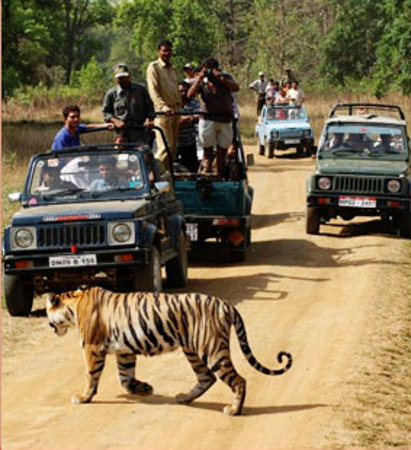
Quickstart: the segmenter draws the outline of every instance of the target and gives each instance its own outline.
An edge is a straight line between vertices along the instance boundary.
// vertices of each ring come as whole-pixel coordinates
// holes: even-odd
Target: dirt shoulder
[[[406,394],[410,377],[405,363],[409,331],[406,300],[409,295],[410,244],[390,234],[374,221],[359,221],[353,225],[337,222],[322,228],[320,237],[305,235],[305,180],[313,167],[313,160],[288,158],[267,159],[256,155],[256,164],[249,172],[255,191],[252,247],[245,262],[240,264],[196,263],[190,267],[188,290],[208,293],[224,297],[238,308],[244,319],[251,347],[258,360],[270,367],[276,367],[276,355],[281,349],[293,353],[294,365],[290,372],[280,377],[266,377],[248,366],[233,335],[232,354],[234,365],[246,379],[248,392],[243,417],[226,417],[220,411],[231,399],[231,392],[219,381],[202,397],[189,406],[176,405],[174,396],[191,388],[195,379],[181,352],[139,359],[138,376],[154,385],[154,395],[144,398],[127,395],[118,383],[114,358],[108,358],[97,395],[91,405],[70,405],[70,397],[82,388],[84,373],[81,351],[75,331],[60,339],[54,337],[43,314],[43,304],[37,303],[34,317],[17,319],[3,313],[2,404],[2,442],[4,448],[57,449],[254,449],[406,446],[409,419]]]

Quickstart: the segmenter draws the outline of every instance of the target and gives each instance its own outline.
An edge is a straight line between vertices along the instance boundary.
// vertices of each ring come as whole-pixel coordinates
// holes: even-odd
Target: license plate
[[[61,256],[49,257],[49,267],[55,268],[64,267],[74,267],[89,266],[93,266],[97,265],[97,258],[95,254],[88,254],[86,255],[69,255]]]
[[[377,202],[376,198],[364,197],[341,196],[340,196],[338,201],[338,205],[340,206],[347,207],[370,208],[376,208],[377,204]]]
[[[197,241],[198,239],[198,224],[196,223],[187,223],[186,226],[186,231],[190,241]]]
[[[289,140],[285,140],[284,143],[287,144],[299,144],[300,142],[300,140],[298,139],[287,139]]]

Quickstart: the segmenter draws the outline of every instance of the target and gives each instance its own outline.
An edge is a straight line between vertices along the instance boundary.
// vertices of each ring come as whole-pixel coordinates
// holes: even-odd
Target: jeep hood
[[[374,159],[376,160],[343,159],[345,160],[340,159],[336,160],[326,158],[328,159],[321,159],[317,160],[317,167],[316,172],[324,174],[353,174],[376,175],[399,176],[407,173],[408,167],[408,162],[404,161],[385,161]]]
[[[142,199],[134,200],[101,202],[64,204],[58,205],[54,204],[50,205],[35,206],[21,209],[13,217],[12,222],[13,226],[22,225],[71,221],[101,220],[120,219],[129,219],[135,217],[138,211],[142,215],[145,211],[149,204],[148,200]]]
[[[267,124],[267,128],[271,130],[275,130],[279,131],[293,129],[305,130],[309,130],[312,128],[308,122],[304,121],[291,121],[293,122],[289,122],[281,123],[283,122],[271,123]]]

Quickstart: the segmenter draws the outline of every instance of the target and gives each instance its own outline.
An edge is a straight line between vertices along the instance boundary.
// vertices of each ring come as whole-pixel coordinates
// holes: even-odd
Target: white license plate
[[[364,197],[341,196],[340,196],[338,200],[338,205],[340,206],[347,207],[370,208],[376,208],[377,204],[377,202],[376,198]]]
[[[187,223],[186,226],[186,231],[190,241],[197,241],[198,239],[198,224],[196,223]]]
[[[69,255],[61,256],[49,257],[49,267],[55,268],[64,267],[74,267],[89,266],[93,266],[97,265],[97,258],[95,254],[88,254],[86,255]]]
[[[288,145],[289,144],[299,144],[300,142],[300,140],[298,139],[287,139],[289,140],[285,140],[284,143]]]

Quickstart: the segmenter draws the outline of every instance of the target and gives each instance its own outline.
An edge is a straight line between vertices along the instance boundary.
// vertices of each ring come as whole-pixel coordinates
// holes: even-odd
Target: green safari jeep
[[[356,103],[336,104],[327,120],[319,142],[315,171],[307,181],[307,199],[306,230],[307,234],[319,234],[320,225],[338,216],[345,220],[350,220],[356,216],[379,216],[384,220],[392,221],[400,236],[411,238],[411,187],[410,146],[404,114],[400,107],[392,105]]]

